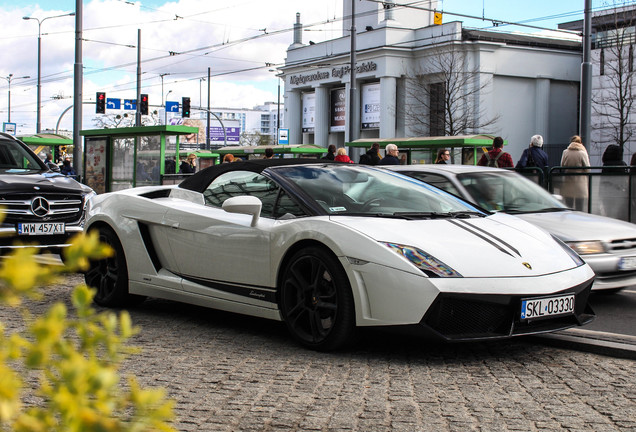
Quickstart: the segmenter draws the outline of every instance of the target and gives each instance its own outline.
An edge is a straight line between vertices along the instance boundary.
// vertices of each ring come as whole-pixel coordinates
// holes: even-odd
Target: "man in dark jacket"
[[[399,151],[397,145],[393,144],[387,144],[385,152],[385,157],[380,160],[379,165],[399,165],[400,163],[398,156]]]
[[[538,167],[544,169],[548,164],[548,156],[546,152],[542,150],[543,142],[543,137],[540,135],[535,135],[531,137],[530,146],[524,150],[515,168]]]

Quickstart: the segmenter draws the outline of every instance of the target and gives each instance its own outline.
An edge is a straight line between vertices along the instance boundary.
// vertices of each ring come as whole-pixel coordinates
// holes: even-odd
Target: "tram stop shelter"
[[[476,165],[484,151],[492,148],[492,143],[495,135],[479,134],[477,135],[469,135],[426,137],[394,138],[367,138],[345,143],[347,147],[370,149],[373,143],[379,143],[381,151],[390,143],[396,144],[401,154],[406,154],[406,164],[419,164],[434,163],[436,158],[437,152],[441,147],[450,150],[452,163],[472,165]],[[504,139],[504,145],[508,144]]]
[[[196,151],[186,149],[188,137],[198,134],[198,127],[178,125],[149,126],[82,130],[79,134],[84,137],[84,183],[91,187],[98,193],[110,192],[139,186],[160,185],[164,175],[178,173],[180,156]],[[219,155],[205,153],[210,159]]]
[[[73,140],[61,134],[47,133],[40,133],[40,134],[17,136],[18,139],[26,144],[43,160],[45,160],[47,154],[51,154],[55,163],[67,156],[72,157],[72,153]]]
[[[235,158],[238,157],[247,160],[263,158],[266,148],[272,148],[274,152],[274,158],[283,158],[287,157],[298,158],[319,158],[327,152],[326,148],[311,144],[280,144],[278,145],[239,146],[226,146],[213,150],[221,156],[221,161],[226,154],[232,154]]]

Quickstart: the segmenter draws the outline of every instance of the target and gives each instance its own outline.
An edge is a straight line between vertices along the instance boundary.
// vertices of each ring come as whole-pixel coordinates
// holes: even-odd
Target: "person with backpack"
[[[546,152],[542,150],[543,142],[543,137],[540,135],[533,135],[528,148],[524,150],[515,168],[520,169],[518,168],[538,167],[544,169],[548,166],[548,156]]]
[[[379,149],[380,147],[378,143],[374,143],[368,151],[360,156],[359,163],[365,165],[378,165],[381,159],[379,153]]]
[[[478,161],[477,165],[482,166],[486,166],[503,168],[514,167],[513,159],[509,153],[503,151],[504,140],[500,137],[495,137],[493,140],[493,148],[487,152],[483,154],[479,161]]]

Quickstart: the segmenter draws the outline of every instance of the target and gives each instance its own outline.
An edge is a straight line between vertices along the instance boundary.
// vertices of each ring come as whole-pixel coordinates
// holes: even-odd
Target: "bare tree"
[[[480,132],[496,123],[500,116],[486,117],[484,109],[479,108],[479,97],[485,93],[490,83],[490,79],[484,79],[477,66],[471,65],[466,49],[454,44],[450,44],[435,48],[429,52],[413,76],[407,76],[405,89],[406,101],[404,112],[406,124],[419,136],[453,136]]]
[[[123,115],[119,114],[110,114],[100,115],[93,118],[94,123],[98,129],[109,128],[135,127],[135,115],[133,114],[124,113]],[[160,124],[160,120],[157,111],[149,112],[149,115],[142,116],[141,123],[142,121],[142,126],[152,126]]]
[[[634,47],[635,41],[634,26],[635,22],[634,18],[635,10],[623,11],[615,10],[612,23],[610,20],[605,28],[600,28],[596,35],[595,47],[599,56],[599,87],[593,92],[592,101],[593,110],[596,115],[596,129],[602,130],[597,144],[604,146],[608,144],[616,144],[623,148],[631,139],[634,133],[634,125],[632,121],[632,110],[634,102]]]

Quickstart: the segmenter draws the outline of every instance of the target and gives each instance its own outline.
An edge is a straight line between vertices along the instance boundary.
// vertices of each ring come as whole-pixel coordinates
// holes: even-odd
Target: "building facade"
[[[636,121],[633,116],[634,104],[634,96],[636,96],[636,75],[634,63],[634,46],[636,42],[636,5],[599,11],[592,13],[592,56],[592,81],[591,142],[587,144],[591,165],[602,166],[602,155],[608,145],[614,144],[623,147],[623,158],[626,163],[630,163],[631,156],[636,150]],[[584,22],[580,20],[559,25],[559,28],[583,32]]]
[[[303,44],[300,31],[296,31],[281,73],[285,83],[285,127],[289,129],[290,143],[344,146],[346,142],[361,138],[380,138],[488,133],[504,137],[509,143],[507,149],[516,161],[534,134],[543,134],[547,147],[564,148],[570,136],[577,132],[581,50],[580,40],[549,38],[464,29],[460,21],[434,25],[433,12],[437,2],[431,1],[428,8],[384,8],[377,2],[362,2],[368,10],[356,11],[356,70],[355,91],[351,92],[350,55],[351,40],[348,36],[319,43]],[[344,20],[342,33],[346,35],[352,22]],[[344,16],[351,16],[346,9],[349,2],[345,2]],[[297,30],[302,26],[297,14]]]

